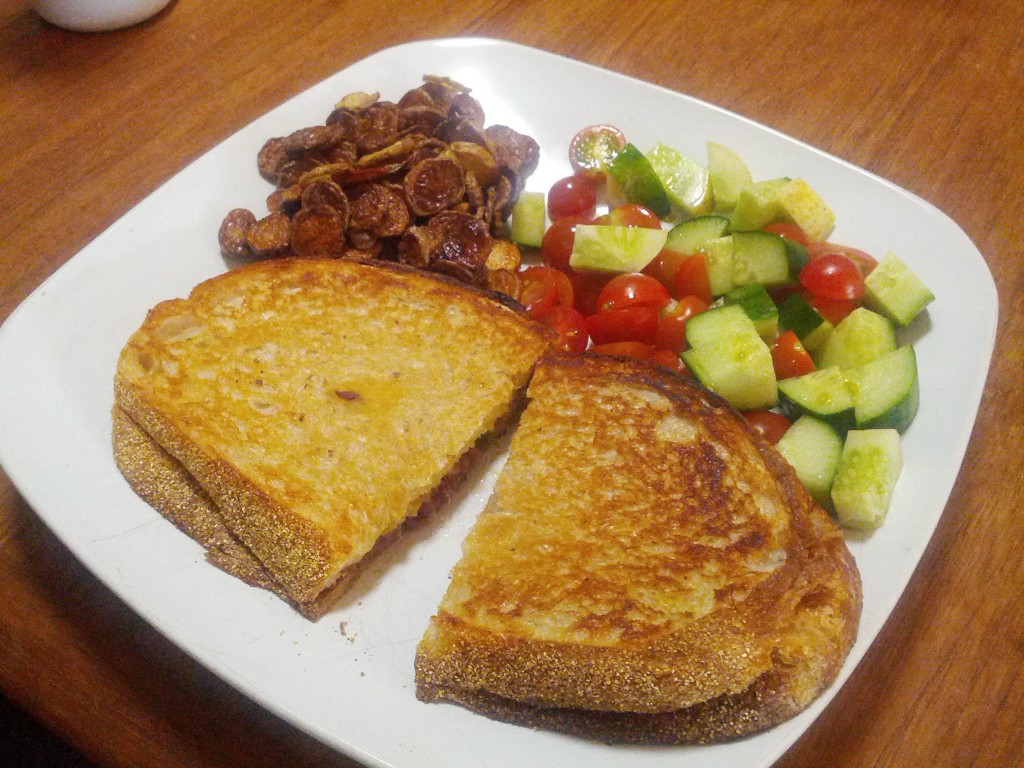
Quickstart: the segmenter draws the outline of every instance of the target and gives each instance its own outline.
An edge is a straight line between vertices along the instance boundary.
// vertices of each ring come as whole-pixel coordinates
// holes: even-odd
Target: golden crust
[[[450,699],[498,718],[610,740],[668,743],[724,740],[768,727],[800,711],[831,682],[852,645],[860,612],[859,582],[853,561],[836,527],[802,488],[789,465],[724,402],[683,379],[633,361],[587,356],[542,360],[531,383],[530,400],[495,492],[468,538],[449,588],[417,651],[417,693],[423,700]]]
[[[156,305],[122,351],[115,380],[115,403],[139,429],[169,455],[215,508],[226,529],[295,604],[310,605],[387,535],[430,500],[467,451],[504,416],[524,387],[537,357],[550,345],[552,332],[485,293],[454,282],[397,267],[337,260],[289,259],[255,264],[203,282],[188,297]],[[192,493],[192,503],[201,505],[202,496]],[[471,344],[478,354],[464,354]]]

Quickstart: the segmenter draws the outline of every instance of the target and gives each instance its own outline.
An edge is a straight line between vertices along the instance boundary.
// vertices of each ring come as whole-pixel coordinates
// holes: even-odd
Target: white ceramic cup
[[[53,24],[69,30],[90,32],[110,30],[126,27],[140,22],[154,15],[169,4],[170,0],[33,0],[33,7],[40,17]]]

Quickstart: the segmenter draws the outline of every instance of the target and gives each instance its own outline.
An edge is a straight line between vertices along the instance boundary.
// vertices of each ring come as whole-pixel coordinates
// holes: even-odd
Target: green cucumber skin
[[[841,435],[856,426],[854,399],[848,387],[845,374],[838,368],[833,367],[818,370],[801,376],[782,380],[778,383],[781,410],[785,415],[795,419],[803,415],[808,415],[827,422]]]
[[[645,205],[660,217],[664,219],[671,213],[671,207],[667,194],[651,163],[637,147],[631,144],[627,145],[613,158],[608,167],[608,172],[629,201]]]
[[[799,293],[795,293],[782,302],[779,306],[779,325],[781,330],[792,330],[803,343],[828,321]]]
[[[765,342],[770,345],[778,333],[778,309],[763,285],[755,283],[735,288],[726,295],[726,302],[741,306],[753,322],[758,333]]]
[[[846,372],[854,400],[856,427],[860,429],[872,429],[887,428],[902,433],[907,430],[919,411],[920,389],[915,350],[911,345],[906,345],[870,362]]]
[[[698,254],[707,242],[725,236],[728,232],[729,220],[725,217],[714,215],[707,215],[688,219],[674,226],[669,232],[665,245],[667,249],[688,255]]]

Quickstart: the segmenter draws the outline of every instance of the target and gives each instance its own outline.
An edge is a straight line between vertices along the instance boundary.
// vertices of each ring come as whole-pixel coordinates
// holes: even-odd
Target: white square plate
[[[0,333],[0,461],[24,497],[67,546],[114,592],[180,647],[259,703],[343,752],[372,766],[474,768],[506,766],[698,766],[769,766],[803,733],[865,653],[902,593],[942,513],[966,450],[986,377],[995,337],[997,303],[994,283],[979,252],[955,223],[929,204],[875,176],[736,115],[677,93],[537,50],[494,40],[454,39],[411,43],[376,53],[291,99],[212,149],[149,196],[58,270],[11,315]],[[501,450],[455,503],[399,541],[363,575],[350,599],[318,623],[309,623],[269,593],[247,587],[204,562],[200,549],[134,495],[113,464],[110,446],[112,379],[119,350],[153,304],[186,293],[199,281],[225,270],[216,239],[220,219],[234,206],[261,210],[271,187],[257,175],[255,156],[265,139],[323,121],[337,99],[350,91],[377,91],[390,100],[419,84],[424,73],[447,75],[471,87],[485,109],[488,124],[503,123],[535,137],[542,148],[541,163],[528,188],[542,190],[569,171],[566,145],[575,131],[592,123],[614,123],[644,150],[660,140],[702,161],[707,139],[727,144],[748,161],[756,178],[803,175],[835,209],[839,221],[832,239],[879,255],[893,249],[922,276],[939,298],[907,333],[918,349],[922,408],[903,441],[906,462],[887,524],[872,536],[850,541],[865,583],[860,637],[836,685],[797,718],[756,737],[721,746],[693,748],[616,748],[490,721],[453,705],[420,703],[414,696],[414,648],[444,589],[466,531],[485,500],[501,459]]]

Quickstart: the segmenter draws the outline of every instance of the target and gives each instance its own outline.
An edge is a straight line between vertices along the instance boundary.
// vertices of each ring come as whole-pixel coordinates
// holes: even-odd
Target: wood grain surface
[[[483,35],[523,43],[624,73],[725,107],[859,165],[923,197],[953,218],[979,247],[996,279],[1001,307],[997,349],[970,447],[942,520],[907,591],[868,654],[821,718],[777,764],[784,768],[892,766],[1007,766],[1024,764],[1024,559],[1021,555],[1024,461],[1024,342],[1024,7],[1019,0],[843,0],[619,3],[608,0],[468,0],[464,2],[177,0],[154,19],[132,28],[97,35],[66,32],[40,21],[23,1],[1,0],[0,22],[0,321],[7,317],[47,276],[164,181],[218,142],[297,92],[384,47],[417,39]],[[353,764],[264,711],[202,668],[148,626],[76,562],[0,472],[0,686],[8,696],[100,765],[140,768],[260,766],[348,766]]]

